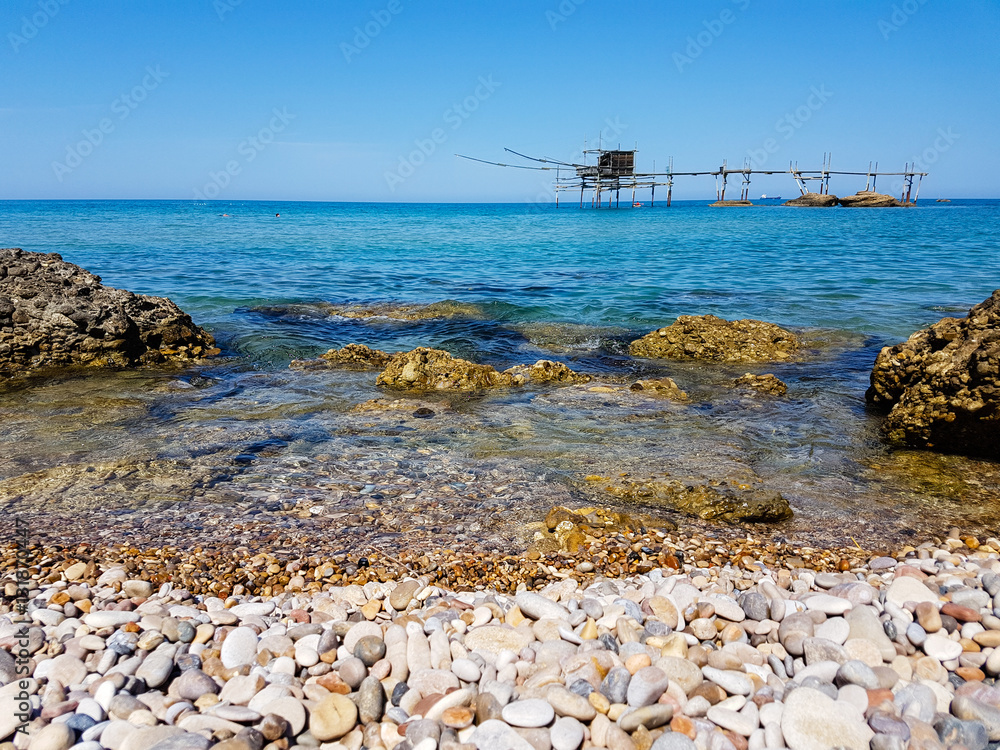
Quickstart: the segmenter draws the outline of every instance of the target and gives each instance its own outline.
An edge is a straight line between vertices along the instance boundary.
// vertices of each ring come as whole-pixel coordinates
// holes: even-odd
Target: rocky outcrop
[[[916,332],[905,342],[882,350],[876,359],[866,397],[873,406],[888,410],[886,433],[891,441],[911,446],[1000,459],[1000,289],[988,299],[972,308],[966,318],[945,318],[926,329]]]
[[[837,196],[828,194],[823,194],[808,192],[797,198],[784,202],[783,206],[816,207],[832,207],[837,206],[840,201]]]
[[[540,384],[572,384],[589,382],[591,377],[574,372],[564,364],[542,359],[532,365],[520,365],[501,372],[488,365],[477,364],[466,360],[454,357],[445,351],[424,347],[420,347],[411,351],[394,354],[376,380],[378,385],[399,389],[420,391],[441,390],[475,391],[491,388],[524,386],[528,382]]]
[[[773,324],[755,320],[728,321],[712,315],[699,316],[680,316],[672,325],[652,332],[630,344],[630,354],[639,357],[708,360],[722,362],[760,362],[789,360],[799,347],[799,340],[793,333]]]
[[[398,353],[392,357],[377,379],[377,385],[399,389],[425,391],[440,390],[453,390],[472,391],[500,387],[509,387],[519,384],[512,375],[499,372],[491,366],[478,364],[454,357],[446,351],[424,347],[419,347],[411,351]]]
[[[752,202],[748,200],[719,200],[708,205],[712,207],[746,207],[753,206]]]
[[[904,205],[891,195],[882,194],[872,191],[860,191],[851,196],[846,196],[840,199],[841,205],[847,207],[900,207]]]
[[[0,249],[0,373],[10,374],[40,368],[75,365],[117,368],[151,364],[186,363],[219,353],[211,335],[193,323],[190,317],[168,299],[137,294],[101,285],[101,278],[62,259],[60,255],[25,252],[17,248]]]
[[[630,386],[630,391],[639,391],[643,392],[677,401],[686,401],[688,398],[687,393],[680,388],[673,379],[667,377],[654,379],[644,379],[638,380]]]
[[[505,370],[502,374],[509,375],[515,379],[519,384],[529,382],[537,384],[578,384],[590,382],[592,378],[588,375],[575,372],[565,364],[548,360],[539,360],[531,365],[519,365]]]
[[[769,373],[760,375],[748,373],[734,380],[734,385],[739,388],[749,389],[769,395],[782,396],[787,393],[787,385],[774,375]]]
[[[715,482],[697,481],[687,482],[665,477],[653,477],[643,480],[620,480],[605,488],[609,493],[622,499],[646,504],[671,507],[683,513],[707,520],[735,523],[748,522],[779,522],[791,518],[793,514],[789,504],[780,493],[749,485],[739,480],[724,480]]]
[[[340,349],[330,349],[315,360],[293,360],[290,364],[291,369],[334,369],[371,370],[384,368],[394,356],[383,351],[352,343],[345,346]]]

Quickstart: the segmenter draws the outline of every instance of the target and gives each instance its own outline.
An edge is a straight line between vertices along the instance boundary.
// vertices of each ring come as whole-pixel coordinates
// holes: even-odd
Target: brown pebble
[[[426,715],[427,711],[436,703],[444,697],[442,693],[433,693],[423,698],[415,704],[413,711],[414,715]]]
[[[736,750],[748,750],[748,739],[730,730],[724,730],[723,733]]]
[[[288,728],[288,722],[282,717],[275,714],[266,714],[258,725],[258,729],[267,741],[274,741],[283,738]]]
[[[985,680],[985,673],[980,669],[973,667],[959,667],[955,669],[955,674],[968,682],[980,682]]]
[[[917,604],[915,612],[918,622],[925,631],[929,633],[933,633],[939,631],[942,626],[940,614],[937,607],[932,602],[922,602]]]
[[[692,740],[696,739],[697,733],[694,723],[690,718],[682,715],[675,715],[670,722],[670,727],[671,731],[683,734]]]
[[[894,697],[892,691],[887,689],[872,689],[867,691],[869,711],[876,708],[886,701],[892,704]]]
[[[727,694],[725,690],[719,686],[708,682],[704,682],[693,690],[688,697],[689,699],[699,696],[704,697],[710,704],[714,705],[727,698]]]
[[[463,729],[471,725],[474,717],[473,713],[469,708],[459,706],[449,708],[442,712],[441,720],[444,725],[457,730]]]
[[[982,618],[980,613],[973,609],[949,602],[942,606],[940,612],[944,615],[950,616],[961,622],[980,622]]]
[[[317,684],[331,692],[343,695],[348,695],[351,691],[350,686],[340,677],[338,673],[332,671],[321,676],[316,680]]]

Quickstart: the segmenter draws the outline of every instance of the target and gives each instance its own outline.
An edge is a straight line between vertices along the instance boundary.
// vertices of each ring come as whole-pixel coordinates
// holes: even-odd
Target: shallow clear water
[[[0,392],[0,492],[22,509],[41,499],[78,508],[96,503],[93,485],[51,479],[56,466],[69,473],[95,463],[174,461],[175,487],[161,477],[103,493],[98,502],[138,508],[168,496],[172,502],[260,491],[294,502],[322,502],[330,473],[307,462],[325,454],[421,461],[427,450],[469,469],[534,478],[536,491],[509,501],[527,519],[552,497],[611,502],[586,474],[643,476],[662,469],[683,477],[751,476],[788,497],[798,515],[774,534],[877,538],[962,524],[990,527],[999,515],[997,465],[926,453],[887,450],[879,440],[878,417],[865,412],[863,394],[877,350],[948,314],[960,315],[1000,286],[1000,257],[996,238],[1000,201],[958,201],[903,210],[759,208],[725,210],[694,202],[654,209],[586,210],[518,205],[417,205],[277,203],[107,202],[0,202],[0,243],[55,253],[100,275],[105,284],[170,297],[216,335],[225,357],[191,374],[87,374]],[[288,363],[353,341],[392,351],[428,344],[496,367],[556,358],[615,385],[644,374],[671,375],[692,397],[687,406],[585,387],[428,398],[438,414],[420,421],[404,409],[372,414],[349,411],[356,404],[386,395],[374,386],[374,373],[289,371]],[[763,319],[803,331],[809,354],[795,363],[747,368],[632,360],[626,355],[629,340],[686,313]],[[749,398],[727,384],[746,370],[778,374],[790,387],[784,399]],[[446,317],[401,321],[397,307],[454,300]],[[331,309],[372,308],[383,315],[359,318],[330,315]],[[210,464],[214,473],[208,489],[183,475]],[[288,457],[308,460],[291,470]],[[361,502],[349,492],[338,503]]]

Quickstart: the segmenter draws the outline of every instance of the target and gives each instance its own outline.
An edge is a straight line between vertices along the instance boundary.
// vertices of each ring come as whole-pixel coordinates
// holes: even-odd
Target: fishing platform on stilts
[[[556,172],[553,189],[557,208],[561,192],[579,192],[579,207],[603,208],[606,197],[608,208],[619,207],[621,190],[631,191],[631,207],[643,207],[645,203],[636,201],[636,192],[649,190],[649,206],[655,206],[655,187],[666,187],[666,207],[671,205],[675,177],[715,176],[717,205],[752,205],[749,196],[751,180],[754,175],[790,174],[802,196],[829,196],[831,176],[866,176],[864,192],[874,195],[877,177],[903,177],[902,191],[898,205],[911,206],[916,204],[922,179],[928,172],[917,172],[909,162],[901,172],[879,172],[877,163],[870,163],[867,171],[845,171],[832,169],[832,154],[824,154],[821,169],[800,169],[797,162],[790,162],[788,168],[779,170],[756,168],[748,157],[740,168],[730,168],[725,160],[717,169],[698,171],[675,171],[672,156],[668,161],[667,172],[655,172],[655,161],[651,172],[637,172],[635,166],[637,149],[583,149],[583,164],[530,156],[505,148],[507,152],[535,164],[510,164],[455,154],[460,158],[500,167]],[[741,190],[739,200],[726,200],[727,184],[730,176],[740,176]],[[818,191],[812,192],[809,185],[814,182],[818,183]],[[837,199],[831,195],[832,200],[824,205],[836,205]],[[587,164],[592,156],[596,163]]]

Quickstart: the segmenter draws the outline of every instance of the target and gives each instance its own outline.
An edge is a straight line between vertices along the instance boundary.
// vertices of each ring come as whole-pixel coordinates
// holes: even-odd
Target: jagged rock
[[[668,377],[654,379],[644,379],[636,381],[630,386],[630,390],[635,391],[641,391],[661,396],[678,401],[684,401],[688,399],[687,393],[680,389],[674,380]]]
[[[753,206],[752,202],[748,200],[719,200],[708,205],[712,207],[742,207]]]
[[[411,390],[459,390],[468,391],[499,387],[509,387],[519,385],[515,377],[507,373],[502,373],[490,366],[478,364],[454,357],[446,351],[423,347],[419,347],[411,351],[394,354],[377,379],[376,384],[392,388]]]
[[[784,202],[783,206],[818,207],[832,207],[837,206],[840,201],[837,196],[828,194],[822,194],[809,192],[797,198]]]
[[[972,308],[966,318],[946,318],[912,335],[903,343],[882,349],[875,362],[866,396],[870,405],[889,410],[885,430],[891,441],[912,446],[995,458],[1000,457],[1000,290],[996,290],[990,298]]]
[[[732,523],[747,522],[777,522],[789,519],[793,514],[789,504],[780,493],[749,485],[738,480],[725,480],[718,482],[691,481],[687,482],[665,477],[653,477],[637,481],[621,479],[605,488],[609,493],[619,498],[646,504],[671,506],[679,511],[707,520],[723,521]]]
[[[634,356],[656,358],[697,359],[727,362],[760,362],[790,359],[799,346],[798,338],[792,333],[774,324],[755,320],[728,321],[712,315],[698,316],[681,316],[670,326],[656,330],[630,344],[630,354]]]
[[[787,394],[787,385],[771,373],[759,375],[748,373],[735,380],[734,385],[737,387],[747,388],[771,395],[780,396]]]
[[[860,191],[853,195],[840,198],[841,205],[847,207],[900,207],[904,205],[901,202],[892,196],[871,191]]]
[[[291,369],[327,369],[340,368],[357,370],[382,369],[387,365],[393,355],[363,345],[351,343],[340,349],[331,349],[314,360],[293,360],[290,364]]]
[[[567,384],[589,383],[592,378],[588,375],[575,372],[563,363],[546,360],[539,360],[532,365],[520,365],[507,369],[502,374],[509,375],[519,382],[530,382],[540,384],[556,383]]]
[[[77,365],[104,367],[127,367],[140,365],[190,362],[219,352],[211,335],[193,323],[190,317],[168,299],[137,294],[101,285],[101,278],[62,259],[60,255],[26,252],[18,248],[0,249],[0,373],[13,373],[47,367]]]

